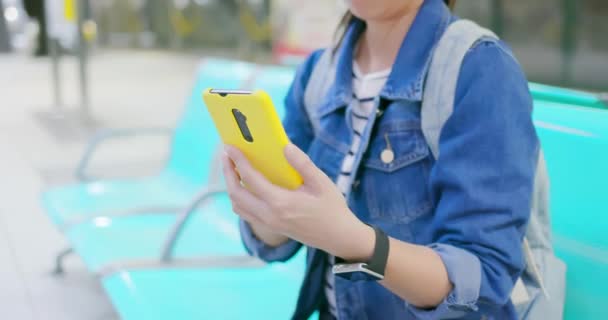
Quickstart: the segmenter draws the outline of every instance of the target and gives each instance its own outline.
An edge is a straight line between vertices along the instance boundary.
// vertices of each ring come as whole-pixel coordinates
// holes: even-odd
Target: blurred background
[[[297,65],[311,50],[331,43],[333,30],[344,10],[341,0],[48,0],[0,0],[0,199],[0,242],[0,309],[12,319],[114,319],[118,318],[95,278],[90,277],[81,261],[71,256],[66,262],[71,271],[63,277],[49,276],[56,252],[66,245],[65,240],[48,221],[39,204],[40,192],[54,186],[75,182],[74,172],[89,140],[99,129],[166,126],[173,127],[179,118],[193,85],[201,59],[211,57],[230,58],[265,64]],[[493,30],[511,45],[531,81],[597,92],[608,91],[608,2],[601,0],[478,0],[458,2],[456,12]],[[169,139],[136,137],[137,143],[111,142],[98,153],[90,170],[105,176],[139,176],[157,172],[167,157]]]
[[[93,21],[87,36],[90,43],[98,50],[127,49],[141,51],[159,50],[193,54],[215,52],[221,55],[227,54],[246,60],[286,62],[284,56],[290,54],[304,54],[312,48],[324,45],[342,9],[339,1],[313,1],[308,4],[301,4],[288,0],[96,0],[85,6],[86,18]],[[493,30],[512,46],[532,81],[572,87],[606,89],[608,43],[604,38],[608,27],[608,4],[600,0],[541,0],[532,4],[522,0],[480,0],[459,2],[456,11],[460,16],[472,19]],[[28,15],[22,0],[3,0],[4,16],[8,28],[10,43],[17,53],[31,49],[33,35],[40,30]],[[53,16],[50,20],[52,35],[59,37],[64,49],[74,50],[76,43],[75,27],[69,25],[76,15],[60,7],[63,1],[49,1]],[[333,10],[315,10],[318,5],[331,6]],[[78,0],[66,0],[70,3]]]

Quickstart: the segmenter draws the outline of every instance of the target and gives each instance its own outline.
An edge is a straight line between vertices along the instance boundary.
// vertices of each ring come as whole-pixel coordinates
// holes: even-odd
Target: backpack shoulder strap
[[[314,66],[305,89],[304,96],[304,104],[315,135],[317,135],[319,128],[319,118],[317,115],[317,111],[327,94],[331,85],[334,81],[336,72],[336,67],[331,48],[326,48],[322,53],[320,57]]]
[[[487,29],[483,28],[471,21],[463,19],[453,22],[447,29],[436,46],[426,78],[421,111],[421,127],[426,140],[435,159],[439,158],[439,139],[443,126],[453,112],[456,89],[461,67],[467,52],[481,39],[485,37],[499,39],[494,33]]]

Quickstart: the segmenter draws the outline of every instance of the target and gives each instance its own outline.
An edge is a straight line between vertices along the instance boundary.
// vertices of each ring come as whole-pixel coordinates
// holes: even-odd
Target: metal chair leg
[[[55,264],[54,269],[52,273],[57,276],[62,275],[64,274],[64,270],[63,263],[65,258],[74,252],[73,248],[69,247],[69,248],[64,249],[58,253],[55,259]]]

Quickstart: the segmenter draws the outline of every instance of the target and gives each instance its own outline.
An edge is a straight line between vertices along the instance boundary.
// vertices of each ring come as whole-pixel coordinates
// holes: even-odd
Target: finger
[[[281,197],[284,191],[283,189],[273,184],[256,169],[251,164],[242,152],[236,148],[231,146],[226,146],[226,152],[230,158],[234,162],[242,180],[247,186],[247,188],[253,192],[262,200],[268,203],[268,202]]]
[[[225,153],[222,157],[223,169],[229,196],[233,206],[237,208],[248,208],[247,212],[259,220],[265,220],[270,211],[264,202],[258,198],[248,190],[241,185],[240,180],[234,168],[234,164]]]
[[[287,160],[294,169],[301,175],[304,184],[314,188],[320,186],[322,180],[323,174],[321,170],[315,165],[306,153],[290,142],[285,148],[284,151]]]
[[[234,168],[234,164],[226,154],[222,154],[222,168],[224,177],[228,190],[234,190],[238,187],[240,187],[240,178]]]

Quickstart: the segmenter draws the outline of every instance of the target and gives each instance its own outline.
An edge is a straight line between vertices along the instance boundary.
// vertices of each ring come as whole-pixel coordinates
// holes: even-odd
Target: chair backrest
[[[250,89],[261,89],[267,92],[270,96],[281,120],[285,114],[285,98],[295,75],[295,69],[291,67],[281,66],[268,66],[262,66],[258,73],[257,73],[254,81],[253,81]]]
[[[608,285],[608,239],[605,235],[608,228],[608,190],[606,186],[608,182],[608,111],[562,104],[537,99],[535,103],[534,120],[545,153],[551,184],[551,210],[554,247],[557,255],[567,263],[567,292],[565,312],[565,319],[594,319],[605,318],[606,289]]]
[[[574,105],[608,110],[608,106],[601,100],[600,96],[587,92],[576,90],[557,87],[535,83],[530,83],[529,85],[530,91],[535,100],[541,100]]]
[[[212,161],[219,138],[202,99],[202,93],[206,88],[211,87],[226,89],[241,89],[243,85],[251,76],[255,65],[243,62],[218,59],[205,59],[197,71],[196,80],[182,117],[177,126],[172,143],[171,153],[168,165],[166,169],[183,177],[189,182],[198,184],[205,183],[209,175],[209,165]]]

